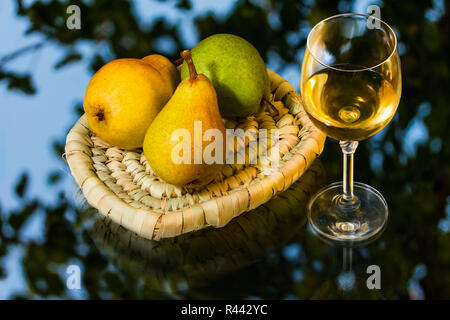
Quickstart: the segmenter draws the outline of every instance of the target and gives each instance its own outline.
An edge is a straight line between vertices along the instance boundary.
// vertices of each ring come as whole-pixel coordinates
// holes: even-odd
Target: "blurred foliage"
[[[10,90],[18,90],[23,92],[27,94],[34,94],[36,91],[31,81],[30,75],[22,75],[17,73],[7,72],[0,70],[0,81],[3,81],[7,83],[7,88]]]
[[[25,172],[13,187],[21,205],[7,212],[0,207],[0,277],[6,277],[5,262],[10,252],[19,248],[22,253],[20,260],[27,287],[23,292],[17,292],[11,298],[81,297],[88,298],[154,298],[177,297],[204,298],[245,298],[252,297],[275,298],[411,298],[420,295],[420,289],[425,298],[450,298],[450,151],[449,144],[450,110],[449,106],[450,19],[448,2],[440,9],[435,7],[439,1],[408,1],[384,0],[381,4],[382,19],[394,27],[399,39],[403,78],[403,95],[396,117],[384,131],[361,145],[356,156],[356,179],[370,184],[382,191],[391,209],[388,227],[381,239],[363,248],[354,249],[355,288],[348,292],[339,287],[342,267],[342,250],[325,245],[303,227],[283,250],[269,250],[262,261],[199,287],[181,291],[176,294],[140,280],[135,275],[122,272],[97,248],[80,219],[83,209],[73,201],[73,195],[58,190],[58,183],[67,178],[56,172],[49,173],[48,184],[54,186],[59,199],[51,205],[29,196],[27,187],[31,178]],[[86,63],[93,73],[106,62],[119,57],[141,57],[161,50],[172,59],[177,59],[179,51],[187,46],[182,36],[185,26],[161,16],[151,21],[141,20],[132,3],[124,0],[69,1],[80,6],[82,14],[82,30],[68,30],[65,25],[67,2],[54,0],[28,2],[15,0],[17,16],[28,21],[27,34],[40,34],[42,41],[0,57],[0,84],[11,90],[32,94],[39,90],[31,73],[16,72],[7,67],[9,62],[26,54],[33,54],[49,44],[58,44],[63,56],[53,64],[57,70],[71,63]],[[354,1],[294,0],[237,1],[229,13],[221,18],[212,12],[197,15],[190,0],[159,0],[171,4],[174,10],[190,13],[199,39],[218,32],[233,33],[244,37],[256,46],[265,60],[275,61],[279,73],[288,65],[300,66],[308,29],[324,17],[351,10]],[[329,140],[321,158],[330,180],[339,180],[341,167],[340,151],[337,143]],[[72,263],[81,265],[83,291],[78,295],[67,290],[65,284],[65,268]],[[377,263],[382,269],[382,290],[373,293],[365,288],[365,267]],[[409,134],[414,124],[422,120],[428,134],[422,142],[416,144]],[[37,216],[42,220],[42,236],[34,240],[26,236],[27,227]],[[64,133],[53,145],[53,151],[59,156],[64,152]],[[170,46],[161,48],[161,39],[170,42]],[[78,103],[75,107],[77,115],[83,110]],[[80,44],[92,50],[80,50]]]

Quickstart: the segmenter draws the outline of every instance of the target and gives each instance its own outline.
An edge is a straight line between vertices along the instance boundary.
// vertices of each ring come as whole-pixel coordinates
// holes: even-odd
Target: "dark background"
[[[58,200],[50,203],[28,192],[31,176],[24,171],[9,188],[14,190],[18,205],[12,208],[0,207],[0,277],[7,278],[9,253],[17,247],[24,251],[19,260],[25,286],[20,290],[10,290],[5,282],[0,282],[0,293],[9,298],[188,298],[317,298],[450,299],[450,160],[449,135],[450,117],[449,46],[450,22],[449,1],[388,1],[368,2],[311,0],[307,1],[237,1],[224,17],[209,13],[196,15],[189,0],[169,1],[147,1],[171,3],[171,9],[182,12],[193,21],[198,40],[219,32],[237,34],[250,41],[259,51],[270,67],[290,81],[287,71],[294,66],[299,73],[307,33],[313,25],[328,16],[361,8],[374,3],[381,7],[381,18],[394,28],[398,36],[402,67],[403,85],[402,97],[396,116],[388,127],[376,136],[360,144],[356,156],[356,180],[370,184],[382,192],[390,207],[389,225],[380,239],[366,247],[353,250],[353,274],[342,274],[342,250],[325,245],[314,237],[304,225],[304,202],[296,203],[295,213],[303,219],[291,239],[275,249],[268,243],[264,254],[255,258],[263,261],[226,275],[218,271],[218,279],[197,284],[181,284],[177,273],[165,272],[145,275],[123,270],[116,262],[120,252],[105,255],[102,246],[92,240],[81,214],[84,210],[63,185],[72,179],[56,171],[49,172],[47,181]],[[31,72],[16,71],[7,64],[23,55],[38,51],[48,44],[56,45],[64,54],[62,59],[54,61],[54,74],[71,64],[87,63],[92,74],[107,62],[115,58],[142,57],[155,52],[162,52],[174,60],[187,45],[183,33],[184,23],[169,21],[162,16],[151,21],[139,20],[130,1],[18,1],[13,1],[17,18],[28,21],[27,36],[41,35],[42,41],[0,57],[0,85],[5,87],[13,94],[34,95],[40,90]],[[329,181],[339,180],[341,172],[341,157],[338,144],[328,138],[321,160]],[[75,292],[67,289],[65,269],[70,263],[82,267],[82,289]],[[365,286],[366,266],[378,264],[382,272],[382,290],[370,291]],[[79,4],[82,14],[82,29],[77,31],[66,29],[66,9],[69,4]],[[37,240],[27,238],[22,229],[34,215],[40,215],[44,222],[41,227],[43,236]],[[89,48],[101,43],[109,49],[86,57],[76,47],[81,43]],[[66,132],[61,133],[47,152],[62,156]],[[81,98],[68,112],[75,116],[82,113]],[[175,241],[179,250],[184,250],[183,239]],[[277,206],[268,206],[265,210],[277,213]],[[172,246],[172,242],[167,246],[161,245],[158,250],[163,251]],[[162,268],[172,265],[169,258],[163,264]]]

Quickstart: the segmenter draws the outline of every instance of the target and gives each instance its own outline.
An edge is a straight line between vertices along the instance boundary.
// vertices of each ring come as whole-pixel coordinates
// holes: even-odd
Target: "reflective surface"
[[[95,209],[88,208],[82,212],[83,223],[82,228],[87,231],[99,250],[124,273],[151,286],[153,290],[173,295],[190,295],[192,290],[209,286],[216,280],[228,275],[237,276],[241,271],[266,259],[268,254],[278,254],[299,230],[304,228],[306,220],[306,204],[309,198],[325,181],[325,172],[320,162],[316,161],[303,176],[302,179],[264,205],[234,219],[223,228],[209,228],[174,238],[155,241],[145,239],[127,230],[98,213]]]
[[[134,285],[133,294],[142,298],[210,298],[318,299],[378,299],[411,298],[424,293],[416,284],[427,270],[426,266],[414,264],[417,258],[408,254],[412,248],[403,249],[404,242],[396,230],[395,223],[404,218],[395,215],[398,210],[392,210],[394,227],[388,225],[387,232],[381,231],[376,237],[364,242],[342,244],[323,238],[307,225],[306,210],[308,201],[316,191],[326,183],[326,173],[320,161],[316,160],[302,178],[289,189],[266,204],[233,220],[223,228],[216,229],[212,228],[159,242],[146,240],[131,233],[91,209],[83,210],[81,227],[77,232],[87,231],[95,246],[113,267],[114,273]],[[368,289],[367,282],[372,266],[379,267],[381,289]],[[404,261],[408,261],[409,271],[405,269]],[[410,238],[416,244],[416,239]]]

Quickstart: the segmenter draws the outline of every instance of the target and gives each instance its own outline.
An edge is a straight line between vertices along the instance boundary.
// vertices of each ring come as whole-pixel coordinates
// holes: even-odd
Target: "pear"
[[[111,145],[128,150],[142,147],[146,131],[156,116],[172,95],[179,81],[179,74],[174,65],[166,58],[160,55],[152,55],[141,59],[117,59],[108,63],[95,73],[87,87],[83,103],[90,129],[103,140]]]
[[[266,67],[264,61],[255,47],[250,43],[241,37],[230,34],[215,34],[203,40],[192,49],[192,57],[196,64],[197,71],[206,75],[212,82],[216,90],[221,114],[225,117],[244,117],[255,114],[260,110],[261,100],[269,94],[270,89],[270,85]],[[181,69],[181,79],[186,79],[189,75],[188,65],[184,62]]]
[[[182,55],[189,67],[190,76],[181,82],[168,102],[154,120],[150,126],[145,136],[143,147],[144,154],[151,167],[158,177],[167,182],[178,186],[191,185],[203,185],[211,181],[220,171],[224,161],[225,127],[219,111],[216,92],[213,85],[205,75],[197,73],[189,50],[184,50]]]
[[[152,54],[142,58],[143,61],[149,64],[154,68],[159,71],[160,75],[164,78],[167,84],[169,90],[171,95],[173,93],[180,82],[180,74],[173,63],[167,58],[161,55],[156,54]]]

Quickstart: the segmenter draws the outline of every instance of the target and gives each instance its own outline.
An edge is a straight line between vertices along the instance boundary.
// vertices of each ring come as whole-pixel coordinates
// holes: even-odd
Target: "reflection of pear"
[[[195,286],[242,268],[258,261],[263,258],[268,249],[282,247],[306,222],[306,204],[309,197],[325,183],[324,169],[317,159],[297,182],[284,192],[277,195],[267,203],[236,218],[222,228],[209,228],[172,238],[156,241],[145,239],[113,222],[100,214],[89,211],[84,212],[82,217],[89,233],[100,250],[116,264],[124,272],[133,276],[141,275],[148,285],[158,290],[162,290],[168,283],[176,290],[181,286]],[[93,220],[95,224],[91,228]]]
[[[225,133],[225,128],[219,112],[215,89],[207,77],[201,74],[197,74],[189,51],[184,51],[183,56],[189,65],[190,69],[190,77],[182,81],[171,98],[149,127],[144,142],[144,153],[151,167],[158,176],[167,182],[176,185],[185,185],[189,183],[201,184],[209,182],[220,170],[223,162],[223,149]],[[209,132],[214,137],[204,137]],[[213,161],[206,160],[209,155]],[[211,146],[218,146],[211,150]]]

